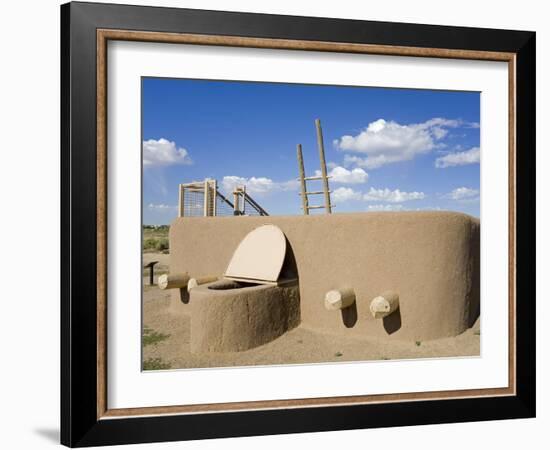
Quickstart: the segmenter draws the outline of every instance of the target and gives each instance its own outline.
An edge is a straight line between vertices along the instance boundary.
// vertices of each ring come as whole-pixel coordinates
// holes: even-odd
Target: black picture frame
[[[78,2],[61,5],[61,367],[61,444],[73,447],[321,431],[535,417],[535,210],[535,32],[532,32],[258,14],[87,3]],[[515,223],[516,241],[516,334],[515,395],[475,398],[466,398],[277,409],[132,417],[112,419],[98,418],[98,406],[97,260],[97,95],[96,62],[98,29],[127,30],[331,42],[514,53],[516,57],[515,171],[516,207]]]

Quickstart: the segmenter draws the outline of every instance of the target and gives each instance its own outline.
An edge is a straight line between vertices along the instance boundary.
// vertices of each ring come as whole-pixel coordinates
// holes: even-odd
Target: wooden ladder
[[[317,134],[317,139],[321,170],[321,175],[306,177],[305,173],[301,143],[297,145],[297,154],[300,179],[299,177],[301,191],[300,192],[302,203],[302,207],[304,215],[309,215],[309,211],[313,209],[325,209],[325,213],[331,214],[333,206],[331,202],[328,178],[331,178],[327,174],[323,138],[320,119],[316,119],[315,122]],[[317,191],[307,191],[307,181],[312,181],[315,180],[323,180],[323,190]],[[324,197],[324,205],[309,205],[309,195],[318,195],[323,193]]]

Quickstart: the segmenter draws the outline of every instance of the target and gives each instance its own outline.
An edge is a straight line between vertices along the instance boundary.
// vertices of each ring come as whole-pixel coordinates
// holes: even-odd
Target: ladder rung
[[[308,206],[307,209],[318,209],[325,208],[325,206],[323,205],[316,205],[314,206]],[[332,204],[331,205],[331,209],[336,207],[336,205]],[[303,207],[300,208],[303,209]]]
[[[310,192],[305,192],[306,195],[323,194],[324,194],[324,191],[314,191]],[[300,192],[297,194],[302,195],[302,193]],[[329,193],[333,192],[329,190],[328,193]]]
[[[321,180],[325,178],[322,176],[313,176],[311,177],[304,177],[305,182],[306,181],[311,180]],[[328,174],[326,178],[331,178],[330,174],[329,176]],[[298,180],[300,180],[299,178]]]

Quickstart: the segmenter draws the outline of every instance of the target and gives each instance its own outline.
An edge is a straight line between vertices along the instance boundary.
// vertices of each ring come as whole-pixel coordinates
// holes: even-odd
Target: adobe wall
[[[201,286],[191,289],[189,302],[191,318],[190,347],[192,353],[213,352],[230,352],[247,350],[267,343],[282,335],[287,331],[299,325],[300,319],[298,285],[293,285],[284,287],[264,285],[259,285],[244,289],[219,290],[209,289],[212,284],[226,283],[224,280]]]
[[[458,335],[473,324],[479,313],[479,221],[467,215],[449,212],[384,212],[301,216],[177,218],[172,224],[170,230],[170,272],[187,272],[193,277],[223,274],[235,248],[246,234],[256,227],[265,224],[275,224],[285,233],[296,260],[299,278],[302,325],[332,333],[361,334],[371,336],[420,341]],[[330,289],[352,286],[356,294],[356,306],[343,311],[327,311],[324,306],[324,294]],[[382,292],[391,290],[399,293],[400,309],[384,319],[373,319],[369,311],[370,301]],[[173,291],[173,310],[190,308],[189,304],[182,303],[178,291]]]

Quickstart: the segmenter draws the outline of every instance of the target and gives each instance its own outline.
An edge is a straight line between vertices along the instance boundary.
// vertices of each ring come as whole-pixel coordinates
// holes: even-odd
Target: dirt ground
[[[262,365],[377,360],[385,360],[461,356],[480,356],[480,338],[479,321],[473,327],[457,337],[423,342],[383,341],[377,339],[321,333],[301,325],[268,344],[242,352],[222,353],[192,354],[189,349],[190,333],[190,317],[186,315],[173,315],[169,313],[170,293],[148,285],[148,278],[144,272],[143,316],[144,320],[143,358],[145,370],[187,368]],[[165,273],[168,269],[169,255],[147,252],[144,256],[144,265],[153,260],[159,261],[156,267],[155,273]]]
[[[143,264],[144,266],[148,264],[153,261],[159,262],[154,266],[155,279],[156,283],[156,277],[161,274],[168,273],[169,269],[169,263],[170,255],[166,253],[150,252],[144,252],[142,255]],[[148,276],[149,272],[149,269],[144,269],[143,273],[144,278],[144,286],[147,287],[149,282]],[[161,293],[160,289],[158,292]]]

